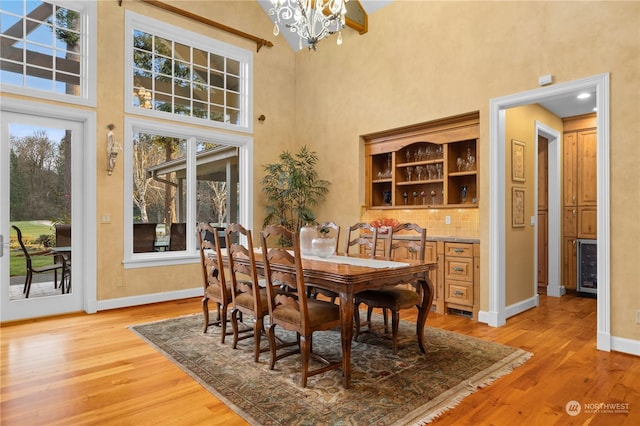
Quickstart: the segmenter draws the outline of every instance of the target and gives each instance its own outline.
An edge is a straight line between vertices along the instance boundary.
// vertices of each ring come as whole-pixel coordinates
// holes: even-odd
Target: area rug
[[[220,328],[211,326],[206,334],[202,332],[203,322],[202,314],[183,317],[129,327],[157,349],[248,422],[253,425],[398,425],[425,424],[458,404],[462,399],[510,372],[529,358],[532,354],[518,349],[430,327],[425,327],[426,355],[420,352],[415,337],[415,324],[401,320],[400,330],[399,355],[393,356],[390,339],[367,333],[362,334],[352,348],[352,386],[347,391],[341,387],[341,369],[309,378],[307,389],[300,386],[300,356],[296,355],[279,360],[274,370],[269,370],[269,352],[261,353],[259,364],[253,361],[253,339],[240,341],[236,350],[231,348],[232,336],[228,336],[225,344],[220,344]],[[340,358],[340,333],[338,329],[314,335],[313,350],[330,359]],[[280,337],[287,340],[295,337],[283,332]],[[265,336],[262,344],[269,346]]]

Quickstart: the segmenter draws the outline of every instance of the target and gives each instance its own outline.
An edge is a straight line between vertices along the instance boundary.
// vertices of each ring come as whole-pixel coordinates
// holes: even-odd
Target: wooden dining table
[[[424,340],[424,329],[427,317],[430,311],[434,295],[434,288],[428,272],[437,268],[437,263],[414,260],[403,260],[399,262],[392,262],[379,258],[371,259],[367,257],[355,255],[335,255],[327,258],[320,258],[313,256],[302,256],[302,265],[306,285],[322,288],[339,294],[340,302],[342,357],[342,383],[344,388],[349,388],[351,384],[351,350],[354,322],[354,295],[362,291],[402,284],[418,284],[422,298],[416,325],[417,341],[421,351],[425,353]],[[263,274],[264,265],[262,252],[257,249],[255,255],[256,267],[259,274]],[[292,272],[293,267],[284,265],[273,264],[271,269]],[[221,254],[225,258],[226,249]],[[222,262],[226,264],[226,258]]]

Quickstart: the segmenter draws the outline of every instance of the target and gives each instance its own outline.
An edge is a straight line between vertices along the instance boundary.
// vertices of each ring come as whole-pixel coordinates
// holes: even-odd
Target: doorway
[[[2,321],[16,320],[85,310],[89,313],[95,304],[95,287],[87,295],[87,283],[95,282],[86,268],[92,258],[88,249],[95,253],[95,245],[87,244],[85,220],[91,199],[87,199],[87,151],[93,151],[86,142],[92,123],[93,114],[60,107],[52,108],[43,104],[3,99],[0,131],[3,142],[0,148],[0,180],[9,184],[0,187],[0,234],[3,240],[0,268]],[[27,253],[25,254],[18,240],[18,230]],[[44,255],[30,256],[34,253]]]
[[[506,171],[505,156],[505,110],[512,107],[543,102],[547,100],[584,91],[595,91],[597,98],[597,171],[598,193],[597,232],[598,246],[597,349],[609,351],[611,347],[609,300],[610,283],[609,276],[610,253],[609,244],[609,154],[609,74],[603,74],[579,80],[559,84],[490,100],[490,194],[501,194],[490,199],[489,229],[489,310],[479,312],[479,321],[498,327],[505,324],[508,314],[505,304],[505,257],[505,218],[506,194],[499,188],[504,188]]]

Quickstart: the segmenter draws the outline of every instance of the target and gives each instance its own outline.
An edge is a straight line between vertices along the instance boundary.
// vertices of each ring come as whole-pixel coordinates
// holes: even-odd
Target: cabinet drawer
[[[473,257],[473,244],[463,243],[451,243],[447,242],[445,245],[445,256]]]
[[[456,281],[447,281],[445,284],[445,301],[450,303],[454,303],[464,305],[473,306],[473,283],[468,283]]]
[[[473,282],[473,258],[456,257],[450,256],[445,256],[445,279],[450,279]]]

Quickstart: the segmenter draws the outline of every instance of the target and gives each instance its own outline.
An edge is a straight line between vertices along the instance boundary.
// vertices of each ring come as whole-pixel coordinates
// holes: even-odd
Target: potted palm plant
[[[319,178],[316,168],[318,161],[318,154],[304,146],[298,152],[293,154],[285,150],[279,156],[279,162],[263,166],[266,173],[261,182],[266,198],[266,216],[264,220],[264,226],[275,224],[280,224],[292,230],[299,231],[302,225],[308,222],[311,217],[315,223],[315,216],[312,209],[325,199],[330,182]]]

